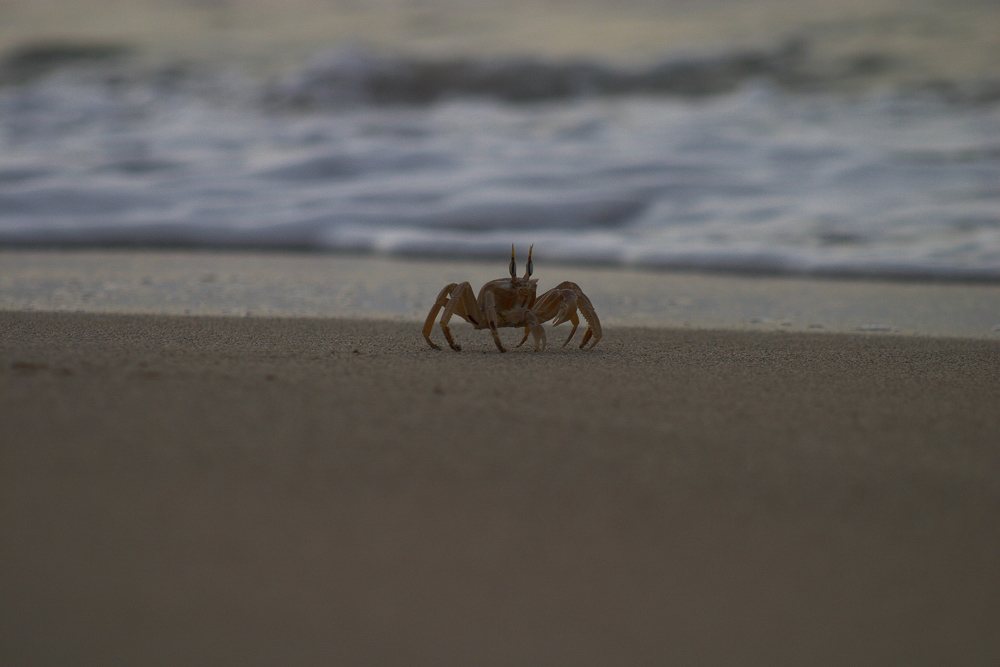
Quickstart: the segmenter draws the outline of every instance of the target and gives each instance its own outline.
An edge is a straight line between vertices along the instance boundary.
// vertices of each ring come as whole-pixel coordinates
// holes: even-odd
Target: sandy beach
[[[273,665],[527,666],[690,665],[1000,665],[1000,22],[998,1],[814,0],[557,0],[471,3],[460,0],[10,0],[0,3],[0,666]],[[542,292],[572,280],[589,296],[605,328],[594,350],[560,347],[569,327],[548,328],[548,350],[514,349],[521,332],[501,330],[510,352],[500,355],[488,333],[451,321],[463,352],[430,349],[420,333],[425,316],[446,283],[504,278],[511,246]]]
[[[784,664],[995,664],[1000,655],[1000,448],[1000,342],[981,338],[608,326],[598,348],[498,354],[487,336],[456,326],[464,353],[430,350],[414,322],[330,317],[232,317],[6,310],[0,311],[0,599],[0,660],[5,664],[425,664],[429,665]]]

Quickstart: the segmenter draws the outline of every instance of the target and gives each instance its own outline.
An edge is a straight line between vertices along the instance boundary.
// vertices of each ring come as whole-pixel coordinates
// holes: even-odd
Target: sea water
[[[353,47],[326,52],[276,75],[255,75],[230,66],[139,65],[126,54],[61,51],[9,55],[0,82],[0,244],[4,246],[92,246],[299,249],[461,257],[503,257],[512,244],[534,247],[545,260],[611,265],[775,273],[1000,280],[1000,87],[987,83],[916,87],[849,85],[853,75],[809,72],[795,43],[768,49],[658,58],[629,67],[593,58],[392,56]],[[860,62],[858,78],[878,63]]]

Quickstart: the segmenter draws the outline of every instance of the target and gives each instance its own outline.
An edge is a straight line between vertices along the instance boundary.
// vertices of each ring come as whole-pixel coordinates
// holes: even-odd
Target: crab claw
[[[576,293],[572,290],[564,289],[560,291],[563,298],[560,304],[552,326],[557,326],[572,319],[576,313],[577,309],[577,298]]]

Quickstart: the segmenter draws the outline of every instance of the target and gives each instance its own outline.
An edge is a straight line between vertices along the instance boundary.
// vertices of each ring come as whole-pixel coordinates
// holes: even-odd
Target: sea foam
[[[103,61],[24,77],[0,87],[0,243],[4,245],[108,245],[330,249],[407,255],[496,256],[512,243],[533,244],[551,261],[730,271],[1000,280],[1000,103],[985,95],[963,100],[916,91],[882,90],[851,94],[805,77],[794,44],[774,51],[664,60],[644,68],[623,69],[596,62],[548,63],[532,59],[427,61],[373,57],[353,50],[319,59],[277,80],[263,81],[225,73],[181,75],[116,69]]]

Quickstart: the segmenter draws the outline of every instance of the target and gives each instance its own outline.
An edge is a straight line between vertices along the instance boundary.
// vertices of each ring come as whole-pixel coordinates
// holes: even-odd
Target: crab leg
[[[534,339],[534,350],[537,352],[544,351],[546,344],[546,337],[544,329],[535,314],[530,310],[526,310],[524,314],[524,318],[526,322],[526,330],[530,332]]]
[[[516,347],[521,347],[527,340],[529,336],[530,331],[530,327],[526,326],[525,325],[524,331],[524,335],[522,339],[517,345]]]
[[[564,347],[571,341],[575,334],[579,325],[579,319],[576,313],[577,312],[573,312],[568,320],[572,323],[572,327],[568,337],[563,343],[562,347]]]
[[[486,292],[484,298],[484,304],[483,313],[486,322],[489,327],[495,343],[501,353],[506,351],[499,337],[497,327],[497,316],[495,302],[495,298],[492,292]]]
[[[578,304],[580,312],[588,325],[588,329],[584,336],[580,346],[581,349],[592,349],[600,340],[602,336],[602,331],[600,321],[590,300],[575,283],[567,282],[559,286],[566,286],[575,292],[578,300]],[[589,348],[585,346],[592,337],[593,341],[590,345]]]
[[[448,323],[453,315],[458,316],[477,327],[483,318],[469,282],[449,284],[440,292],[426,319],[422,332],[426,341],[434,349],[442,349],[429,338],[436,318],[440,310],[444,308],[440,322],[443,333],[450,346],[458,352],[462,349],[452,338]]]
[[[440,350],[441,348],[431,340],[430,335],[432,331],[434,322],[441,308],[449,302],[448,298],[452,291],[457,285],[456,283],[450,283],[443,288],[437,297],[426,319],[422,332],[424,337],[427,342],[433,349]]]
[[[466,281],[457,285],[452,292],[451,298],[445,307],[440,322],[443,333],[451,348],[457,351],[461,351],[461,346],[454,342],[448,324],[452,316],[456,315],[476,326],[482,318],[480,310],[473,294],[471,285]]]
[[[536,313],[529,309],[518,308],[508,312],[507,316],[512,322],[512,326],[520,326],[523,322],[524,328],[524,335],[517,347],[522,346],[527,340],[529,335],[532,335],[534,339],[534,347],[535,351],[542,351],[546,348],[547,340],[545,331]]]
[[[532,309],[538,318],[542,322],[554,319],[553,326],[557,326],[563,322],[570,321],[573,325],[569,335],[563,344],[563,348],[572,339],[576,332],[579,322],[577,314],[577,305],[578,301],[577,294],[571,289],[554,288],[541,296],[536,302]]]
[[[589,299],[576,284],[566,281],[539,297],[532,309],[542,323],[554,318],[553,327],[569,320],[574,325],[564,345],[568,344],[575,334],[579,324],[578,309],[589,326],[580,345],[581,349],[590,349],[601,339],[601,325],[593,306]],[[584,346],[591,341],[589,348]]]
[[[563,298],[552,326],[557,326],[569,320],[573,325],[569,335],[563,344],[563,348],[567,345],[576,333],[579,323],[579,319],[577,315],[577,306],[578,300],[575,292],[568,289],[560,290]]]

